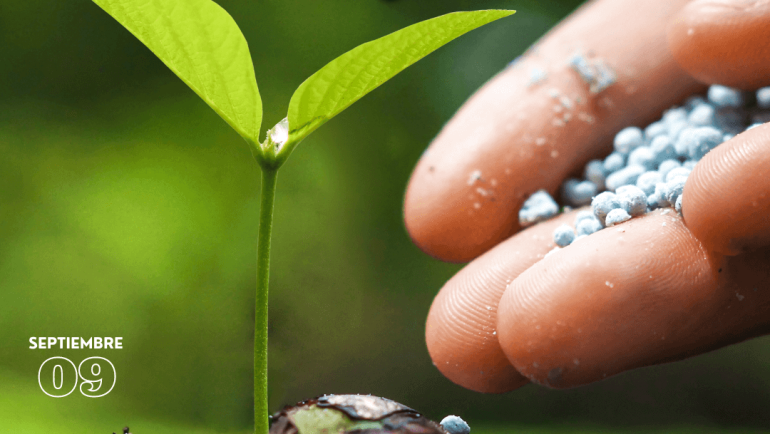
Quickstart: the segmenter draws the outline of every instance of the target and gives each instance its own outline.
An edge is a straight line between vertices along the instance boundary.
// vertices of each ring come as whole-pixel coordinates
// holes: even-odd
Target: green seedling
[[[277,173],[300,142],[322,125],[361,98],[415,62],[454,39],[476,28],[514,13],[507,10],[490,10],[452,13],[418,23],[376,40],[363,44],[332,61],[301,84],[291,98],[287,117],[267,132],[264,140],[259,141],[262,119],[262,105],[248,45],[238,26],[227,12],[211,0],[93,0],[143,43],[237,132],[246,140],[261,170],[261,202],[257,256],[257,285],[254,351],[254,394],[255,434],[268,433],[267,382],[267,317],[270,252]]]

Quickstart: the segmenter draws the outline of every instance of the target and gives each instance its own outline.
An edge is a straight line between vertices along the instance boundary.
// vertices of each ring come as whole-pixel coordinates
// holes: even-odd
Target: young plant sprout
[[[341,434],[369,432],[382,434],[395,431],[400,434],[470,434],[470,426],[460,417],[452,415],[446,417],[438,424],[413,409],[389,399],[370,395],[333,395],[325,395],[286,407],[271,416],[270,434],[329,434],[336,433]]]
[[[262,105],[248,46],[239,28],[227,12],[211,0],[93,0],[141,41],[240,135],[246,140],[262,172],[260,220],[258,236],[256,312],[254,350],[254,397],[255,433],[264,434],[268,433],[267,382],[267,308],[269,277],[270,247],[277,176],[278,171],[301,141],[318,128],[359,99],[423,57],[469,31],[514,13],[508,10],[489,10],[452,13],[424,21],[358,47],[333,60],[299,86],[290,100],[288,116],[267,132],[264,141],[259,141],[262,119]]]

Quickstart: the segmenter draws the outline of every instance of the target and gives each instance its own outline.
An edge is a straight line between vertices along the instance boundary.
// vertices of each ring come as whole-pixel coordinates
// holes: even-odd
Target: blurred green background
[[[135,434],[175,432],[249,432],[251,424],[253,308],[259,172],[244,141],[136,40],[91,1],[3,0],[0,10],[0,433],[109,433],[129,424]],[[249,41],[265,108],[264,130],[284,117],[292,91],[311,73],[350,48],[413,23],[450,11],[501,7],[518,9],[517,15],[468,34],[415,65],[329,123],[300,145],[279,177],[270,306],[270,401],[272,409],[323,393],[370,393],[393,398],[438,419],[449,413],[462,415],[479,432],[759,432],[770,424],[770,339],[760,339],[679,363],[639,370],[574,390],[554,391],[531,385],[508,395],[482,395],[466,391],[445,380],[432,365],[424,344],[424,321],[434,293],[460,266],[441,263],[422,254],[409,240],[400,218],[403,194],[410,171],[426,145],[469,95],[581,2],[569,0],[399,0],[221,0]],[[43,395],[36,382],[38,366],[49,356],[66,356],[77,362],[93,354],[109,358],[116,366],[119,383],[108,396],[93,400],[76,393],[58,400]],[[124,336],[124,350],[80,351],[27,349],[29,336]]]

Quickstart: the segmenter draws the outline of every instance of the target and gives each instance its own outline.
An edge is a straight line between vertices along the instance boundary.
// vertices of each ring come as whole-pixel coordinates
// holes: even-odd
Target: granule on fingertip
[[[575,221],[574,222],[574,226],[575,224],[576,228],[580,221],[584,220],[585,219],[596,219],[592,210],[580,210],[576,215]]]
[[[594,215],[603,226],[607,214],[613,209],[620,208],[621,206],[618,197],[613,192],[603,192],[596,196],[593,200],[591,204]]]
[[[687,179],[686,177],[677,177],[666,183],[666,190],[667,188],[666,198],[667,202],[671,205],[675,205],[676,201],[683,192],[684,187]]]
[[[680,137],[681,133],[691,127],[689,123],[685,120],[680,120],[682,121],[677,121],[668,125],[668,134],[672,141],[676,141]]]
[[[572,243],[576,236],[575,231],[569,225],[563,224],[555,229],[553,235],[555,244],[560,247],[565,247]]]
[[[674,146],[677,157],[683,158],[687,156],[689,148],[691,143],[697,141],[697,137],[695,132],[696,128],[689,126],[681,131],[674,143]]]
[[[547,219],[557,214],[559,210],[558,205],[548,193],[546,190],[539,190],[531,195],[524,203],[519,213],[519,222],[522,227],[526,227]]]
[[[643,190],[638,187],[631,185],[628,185],[618,188],[617,195],[620,201],[621,207],[627,213],[632,216],[638,216],[646,213],[647,207],[647,196]]]
[[[715,128],[711,127],[700,127],[693,129],[689,136],[690,139],[687,144],[687,155],[689,158],[697,161],[704,157],[709,151],[723,142],[723,134]]]
[[[667,110],[663,113],[662,121],[669,125],[672,125],[679,122],[687,120],[687,109],[680,107],[674,107]]]
[[[592,182],[587,180],[582,182],[576,179],[570,179],[563,184],[562,191],[562,197],[566,203],[572,206],[580,206],[589,204],[593,196],[595,196],[598,192],[598,186]]]
[[[640,188],[647,196],[651,195],[654,191],[656,183],[662,183],[664,179],[660,172],[656,171],[648,171],[639,176],[637,180],[636,186]]]
[[[712,85],[708,91],[708,101],[717,107],[741,107],[743,104],[743,99],[740,91],[739,90],[720,85]]]
[[[573,243],[579,239],[602,229],[602,223],[597,219],[592,210],[582,210],[577,213],[574,225],[576,229],[576,236],[572,242]]]
[[[667,200],[668,194],[668,187],[666,183],[659,183],[655,185],[655,190],[652,196],[648,197],[648,205],[653,205],[649,208],[661,208],[670,206],[672,204]],[[652,204],[650,203],[651,197],[654,200]]]
[[[533,86],[542,82],[547,79],[548,75],[546,71],[538,67],[532,67],[529,71],[529,81],[528,86]]]
[[[606,186],[608,190],[615,191],[621,186],[635,184],[640,176],[647,171],[644,166],[634,165],[629,165],[609,175],[606,180]]]
[[[605,170],[604,163],[600,160],[590,160],[586,165],[584,171],[584,178],[589,181],[593,182],[599,190],[603,190],[605,187],[606,172]]]
[[[756,97],[735,89],[715,85],[710,87],[707,97],[696,95],[689,97],[682,107],[674,107],[664,112],[661,118],[642,129],[634,126],[621,129],[613,138],[613,152],[602,160],[596,159],[590,161],[584,166],[583,179],[570,179],[563,184],[562,192],[566,204],[576,206],[587,202],[588,193],[598,192],[591,201],[591,212],[580,211],[575,220],[575,232],[567,226],[558,229],[575,235],[570,244],[605,227],[614,225],[655,209],[670,207],[681,215],[684,187],[691,172],[707,153],[735,135],[764,123],[770,122],[770,86],[756,91]],[[594,79],[596,72],[590,68],[591,62],[583,56],[575,56],[572,63],[573,69],[584,74],[584,79]],[[567,243],[566,239],[558,242],[563,245]]]
[[[757,107],[764,109],[770,109],[770,87],[765,87],[757,90],[756,95]]]
[[[590,65],[588,59],[583,56],[581,52],[576,52],[569,60],[570,65],[579,75],[585,82],[590,83],[595,79],[595,73],[594,69]]]
[[[659,208],[666,206],[662,203],[666,200],[656,193],[653,193],[647,197],[647,205],[649,210],[655,210]]]
[[[615,72],[604,62],[600,59],[588,59],[582,53],[578,51],[569,59],[568,63],[573,70],[577,72],[581,79],[589,85],[589,91],[592,93],[598,93],[615,83],[617,79]]]
[[[577,236],[573,242],[580,238],[582,236],[586,236],[594,233],[602,229],[603,227],[601,222],[595,218],[591,219],[586,219],[582,220],[577,224],[576,228]]]
[[[656,166],[657,158],[651,147],[644,146],[640,146],[632,151],[629,155],[628,160],[628,165],[638,165],[643,167],[648,170],[653,170]]]
[[[617,208],[619,209],[614,209],[610,211],[607,215],[606,220],[606,226],[611,227],[631,219],[631,215],[629,215],[623,208]]]
[[[691,169],[684,167],[679,167],[670,171],[666,174],[665,181],[667,183],[674,179],[681,177],[687,177],[691,173]]]
[[[691,111],[695,109],[698,106],[702,104],[707,104],[707,99],[700,95],[694,95],[687,98],[684,104],[684,109]]]
[[[473,170],[469,175],[469,177],[467,183],[469,186],[480,180],[482,177],[482,172],[479,170]]]
[[[673,160],[677,158],[676,149],[669,136],[665,135],[661,135],[654,138],[650,143],[650,149],[654,157],[654,161],[659,165],[665,161],[669,160]]]
[[[617,133],[614,139],[614,150],[622,155],[628,155],[630,152],[644,144],[644,137],[642,131],[637,127],[627,127]]]
[[[663,161],[658,167],[658,171],[664,179],[668,173],[672,170],[676,168],[681,167],[681,163],[677,160],[673,159]]]
[[[625,157],[621,154],[617,152],[614,152],[607,156],[603,162],[604,170],[605,174],[609,174],[617,171],[621,169],[625,166]]]
[[[688,121],[691,125],[698,126],[709,126],[713,125],[716,121],[716,111],[711,105],[707,104],[699,104],[691,110],[688,116]]]

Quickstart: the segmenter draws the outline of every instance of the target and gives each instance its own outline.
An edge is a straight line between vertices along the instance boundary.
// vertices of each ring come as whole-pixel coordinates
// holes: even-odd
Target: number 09
[[[80,393],[87,397],[96,398],[104,396],[111,392],[115,385],[117,377],[114,365],[107,358],[93,356],[85,359],[76,368],[74,363],[65,357],[51,357],[42,363],[38,372],[38,382],[42,391],[47,395],[56,398],[60,398],[70,395],[76,388],[80,379]],[[44,371],[46,376],[51,371],[51,384],[45,381],[47,387],[43,386]],[[73,388],[63,387],[69,378],[74,378]],[[105,384],[105,378],[113,378],[108,390]]]

